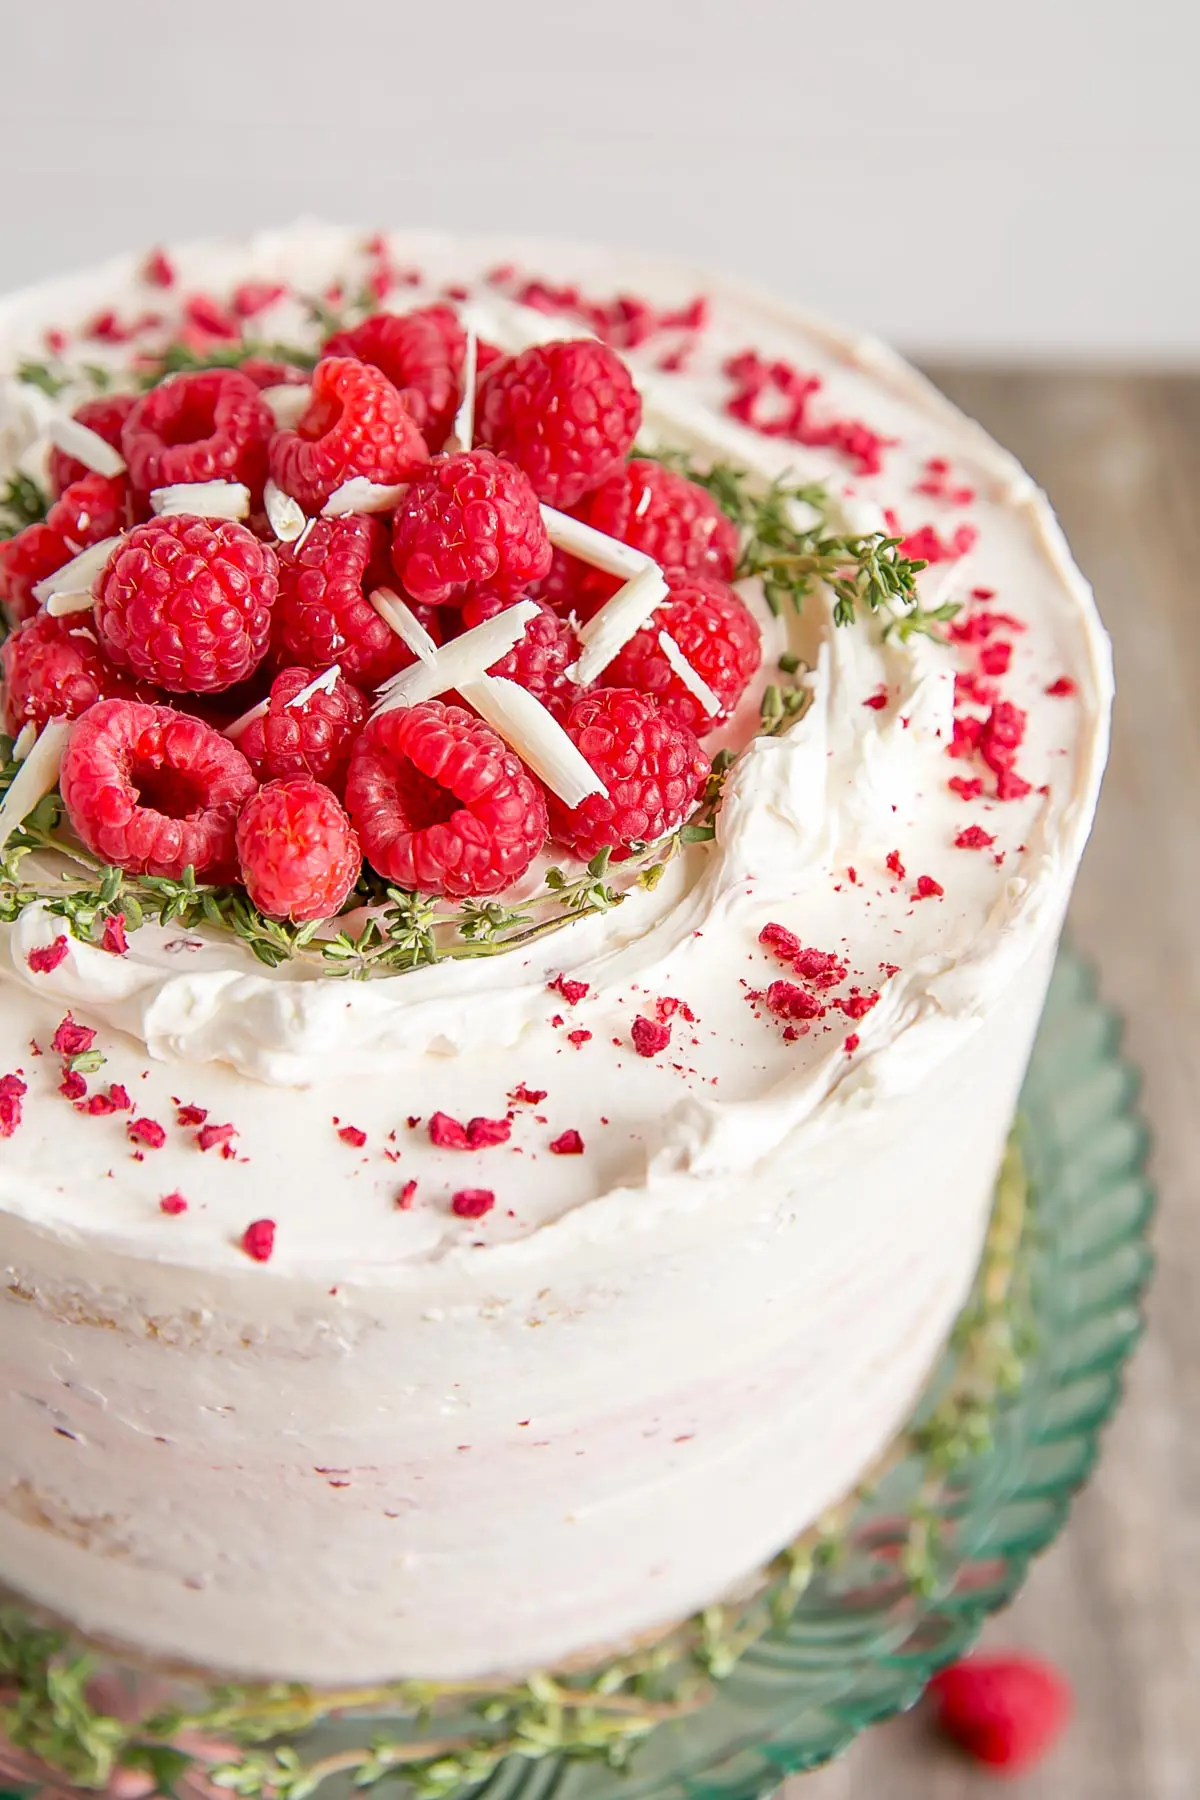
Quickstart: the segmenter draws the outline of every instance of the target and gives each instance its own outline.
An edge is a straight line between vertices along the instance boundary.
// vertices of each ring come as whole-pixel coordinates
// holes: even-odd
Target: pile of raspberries
[[[762,659],[758,626],[731,587],[738,547],[734,527],[702,488],[652,461],[629,457],[642,411],[631,375],[612,349],[592,339],[549,342],[509,357],[480,345],[475,449],[445,450],[461,394],[466,337],[453,308],[437,304],[401,315],[382,311],[329,339],[313,372],[262,361],[176,374],[142,395],[110,394],[82,405],[74,416],[121,453],[126,472],[105,476],[54,450],[49,515],[0,546],[0,595],[14,628],[0,650],[7,732],[71,719],[59,785],[72,828],[92,852],[126,871],[176,878],[190,865],[202,882],[241,882],[263,913],[296,921],[333,916],[348,901],[365,861],[386,881],[451,897],[493,894],[519,879],[550,839],[576,855],[623,854],[676,828],[694,807],[711,769],[699,739],[728,716]],[[548,791],[503,740],[453,694],[371,717],[372,692],[415,658],[368,599],[381,584],[401,594],[438,644],[527,598],[539,605],[523,639],[490,670],[528,688],[565,729],[606,789],[570,809]],[[668,578],[670,596],[587,691],[571,680],[579,627],[620,584],[551,547],[538,503],[545,502],[654,557]],[[252,496],[247,523],[188,514],[151,515],[152,489],[212,481],[243,482]],[[34,587],[84,550],[117,536],[86,613],[39,610]],[[392,512],[321,515],[328,498],[354,478],[400,491]],[[313,520],[296,541],[277,541],[263,503],[269,480]],[[262,389],[310,381],[309,400],[293,428],[280,428]],[[658,634],[667,630],[720,706],[708,711],[663,653]]]

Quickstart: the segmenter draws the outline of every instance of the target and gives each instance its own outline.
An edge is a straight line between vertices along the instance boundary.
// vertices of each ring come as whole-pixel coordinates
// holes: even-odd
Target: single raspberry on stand
[[[650,459],[632,458],[586,496],[571,511],[582,522],[647,554],[663,568],[727,583],[733,579],[740,553],[737,528],[706,490],[684,476]],[[581,613],[588,613],[618,589],[619,579],[570,559]]]
[[[310,403],[294,429],[276,431],[270,443],[269,464],[272,479],[309,514],[317,513],[332,493],[350,479],[360,476],[385,487],[412,479],[429,459],[426,444],[396,388],[377,368],[353,358],[325,358],[313,370]]]
[[[337,661],[346,677],[361,688],[374,688],[415,660],[413,652],[379,615],[367,597],[374,587],[395,581],[387,564],[387,531],[380,520],[364,515],[350,515],[334,519],[318,519],[299,547],[279,547],[279,596],[274,610],[273,651],[276,662],[325,669]],[[440,641],[441,633],[434,610],[418,606],[415,610],[431,634]]]
[[[354,357],[379,369],[399,392],[431,452],[440,449],[450,429],[459,400],[459,385],[466,340],[464,331],[452,307],[435,305],[402,314],[378,311],[351,329],[335,333],[326,343],[323,354],[329,357]]]
[[[254,719],[235,739],[260,780],[284,779],[306,775],[339,795],[344,791],[346,771],[355,739],[365,724],[368,709],[365,697],[339,674],[330,688],[317,688],[301,705],[294,702],[312,684],[320,672],[306,667],[289,667],[280,672],[272,683],[266,713]]]
[[[126,476],[107,477],[94,473],[88,473],[68,485],[48,511],[46,522],[65,542],[71,556],[125,530],[130,523],[130,488]]]
[[[636,689],[654,699],[662,713],[701,736],[727,717],[743,693],[761,662],[761,636],[757,623],[737,595],[721,581],[676,576],[671,573],[669,597],[617,655],[602,677],[604,685]],[[721,703],[719,712],[709,711],[672,666],[659,641],[659,631],[666,631],[678,646],[684,657]]]
[[[407,595],[428,604],[460,603],[470,589],[484,584],[514,594],[548,573],[552,551],[535,494],[525,474],[513,464],[485,449],[435,459],[421,478],[413,481],[394,518],[391,561]]]
[[[84,402],[71,414],[75,420],[92,430],[115,450],[121,451],[123,425],[139,396],[132,394],[112,394]],[[53,445],[48,457],[48,477],[51,494],[57,498],[72,484],[82,480],[94,473],[87,465]]]
[[[692,732],[664,715],[645,696],[630,689],[605,688],[583,695],[563,721],[566,731],[603,782],[607,793],[590,795],[574,808],[568,808],[552,794],[549,798],[550,836],[587,860],[606,847],[620,860],[635,843],[654,841],[682,825],[708,780],[711,764]]]
[[[168,707],[117,698],[100,700],[75,722],[66,746],[60,776],[62,798],[74,830],[94,855],[127,871],[177,879],[192,865],[199,880],[221,882],[236,877],[235,825],[242,806],[258,788],[254,773],[240,751],[204,722]]]
[[[565,673],[580,653],[576,632],[544,601],[538,601],[539,614],[529,622],[522,640],[486,672],[491,675],[509,678],[536,696],[558,718],[579,698],[580,689]],[[517,597],[481,588],[463,602],[461,618],[464,629],[473,628],[517,603]]]
[[[518,464],[528,476],[538,498],[557,509],[571,507],[617,468],[633,443],[641,418],[641,401],[628,369],[613,350],[591,338],[538,345],[491,365],[479,389],[476,424],[478,441]]]
[[[236,845],[242,879],[253,904],[268,916],[300,921],[333,917],[341,908],[357,881],[362,862],[357,837],[336,795],[319,781],[301,776],[270,782],[246,801],[236,826]]]
[[[383,877],[405,887],[457,897],[496,893],[521,877],[543,845],[547,830],[544,791],[499,737],[477,717],[460,708],[432,700],[376,716],[354,745],[345,798],[367,860]]]
[[[39,729],[53,717],[75,719],[101,698],[128,696],[135,691],[126,677],[106,660],[88,624],[79,616],[54,617],[43,612],[28,619],[0,645],[0,674],[3,678],[6,730],[14,738],[25,724],[32,723]]]
[[[928,1685],[938,1729],[978,1761],[1012,1775],[1035,1765],[1059,1738],[1070,1716],[1072,1701],[1069,1687],[1052,1667],[1033,1658],[1013,1655],[991,1656],[976,1654],[939,1672]]]
[[[278,581],[276,554],[242,525],[229,521],[175,514],[136,527],[112,553],[96,584],[95,627],[102,646],[116,665],[173,692],[206,693],[229,688],[253,672],[266,654]]]
[[[36,615],[39,606],[33,591],[37,584],[72,559],[73,553],[60,534],[44,523],[35,523],[25,527],[11,538],[0,542],[0,597],[13,624],[18,624]]]
[[[144,500],[154,488],[219,480],[245,483],[255,502],[260,499],[266,477],[268,443],[275,428],[274,418],[252,380],[238,369],[216,368],[172,376],[140,398],[131,409],[122,428],[121,447],[136,496]]]

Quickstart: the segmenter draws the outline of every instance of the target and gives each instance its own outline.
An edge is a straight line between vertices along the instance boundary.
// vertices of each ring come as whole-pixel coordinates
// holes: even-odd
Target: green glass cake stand
[[[285,1800],[304,1800],[306,1765],[345,1770],[319,1789],[322,1797],[379,1779],[386,1791],[431,1797],[485,1794],[493,1800],[750,1800],[838,1754],[861,1730],[913,1704],[936,1669],[966,1652],[985,1618],[1016,1595],[1031,1559],[1053,1541],[1097,1456],[1099,1434],[1119,1399],[1124,1366],[1142,1329],[1141,1300],[1152,1264],[1146,1233],[1154,1199],[1143,1172],[1148,1138],[1135,1106],[1137,1074],[1119,1053],[1119,1023],[1099,999],[1088,966],[1065,948],[1060,956],[1021,1100],[1018,1166],[1024,1169],[1005,1299],[1019,1308],[1019,1357],[1003,1394],[992,1384],[978,1407],[953,1414],[966,1434],[930,1484],[930,1449],[949,1394],[962,1395],[966,1344],[986,1347],[993,1320],[977,1294],[971,1336],[951,1344],[899,1452],[869,1492],[848,1505],[816,1551],[784,1566],[784,1606],[770,1616],[721,1612],[733,1635],[705,1642],[706,1621],[696,1627],[707,1660],[697,1697],[626,1746],[622,1765],[564,1750],[555,1726],[555,1683],[529,1684],[523,1710],[461,1706],[432,1716],[329,1716],[305,1730],[299,1716],[270,1744],[261,1730],[257,1781],[247,1764],[203,1777],[195,1765],[173,1781],[169,1761],[154,1771],[180,1797],[212,1793],[211,1776],[242,1794],[281,1793]],[[438,1762],[435,1742],[463,1733],[483,1750]],[[117,1776],[109,1793],[133,1796],[154,1781],[131,1770]],[[364,1768],[363,1750],[386,1739],[393,1753]],[[996,1313],[1006,1354],[1014,1348],[1012,1316]],[[1004,1227],[1003,1181],[989,1245]],[[436,1758],[411,1767],[402,1758],[423,1750]],[[515,1733],[522,1753],[500,1753]]]

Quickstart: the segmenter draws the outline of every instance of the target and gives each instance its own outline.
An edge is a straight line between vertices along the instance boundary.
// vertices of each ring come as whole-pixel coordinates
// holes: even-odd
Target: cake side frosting
[[[0,1361],[8,1381],[0,1573],[102,1634],[207,1665],[320,1679],[521,1667],[667,1621],[739,1578],[846,1488],[899,1422],[970,1282],[993,1176],[1103,764],[1110,677],[1104,638],[1044,503],[1014,464],[889,354],[706,279],[712,314],[684,375],[631,352],[647,406],[643,440],[825,482],[855,529],[871,529],[886,507],[945,547],[968,520],[978,538],[920,578],[926,600],[963,599],[960,627],[990,610],[1006,616],[1003,694],[1027,713],[1021,799],[965,798],[947,784],[978,765],[946,754],[980,684],[980,640],[881,642],[874,628],[834,629],[827,595],[780,622],[748,582],[770,665],[788,651],[811,665],[809,710],[784,735],[758,739],[731,772],[710,843],[680,853],[656,884],[521,951],[355,984],[259,966],[230,943],[145,927],[121,959],[76,941],[49,974],[29,967],[60,927],[36,907],[5,929],[0,1070],[20,1065],[30,1090],[0,1166],[1,1237],[10,1303],[0,1311]],[[832,448],[780,442],[726,416],[728,357],[747,346],[821,374],[826,403],[890,440],[879,475],[862,475]],[[133,1162],[124,1119],[87,1117],[57,1095],[58,1067],[32,1058],[68,1007],[100,1031],[106,1069],[167,1138]],[[355,250],[349,235],[304,229],[249,245],[180,252],[185,277],[216,291],[251,274],[323,285]],[[496,248],[395,238],[396,261],[421,264],[428,290],[462,284],[485,333],[514,347],[548,326],[479,281]],[[801,1032],[761,999],[784,971],[758,939],[775,922],[845,967]],[[690,273],[616,263],[590,252],[517,245],[505,253],[558,279],[640,290],[667,308],[694,291]],[[132,264],[8,305],[9,334],[126,299]],[[508,1143],[462,1154],[431,1144],[427,1121],[439,1109],[460,1118],[513,1115]],[[230,1158],[203,1153],[180,1105],[234,1126]],[[446,1197],[459,1184],[493,1188],[498,1204],[484,1222],[454,1217]],[[243,1228],[269,1210],[277,1228],[270,1263],[247,1263]],[[640,1057],[631,1038],[638,1015],[671,1025],[667,1052]],[[9,387],[9,431],[17,412],[45,410]],[[187,1196],[180,1216],[159,1211],[167,1191]],[[579,1154],[549,1149],[578,1132]]]

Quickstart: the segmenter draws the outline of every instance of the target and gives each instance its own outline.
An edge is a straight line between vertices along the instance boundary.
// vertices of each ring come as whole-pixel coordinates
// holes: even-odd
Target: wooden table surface
[[[1200,378],[939,369],[932,371],[939,385],[1019,457],[1048,491],[1097,597],[1115,644],[1118,696],[1111,765],[1071,915],[1074,939],[1099,965],[1103,990],[1127,1018],[1127,1048],[1144,1072],[1144,1105],[1155,1139],[1152,1169],[1161,1196],[1156,1238],[1160,1265],[1149,1306],[1150,1328],[1132,1367],[1124,1406],[1108,1433],[1098,1473],[1078,1502],[1064,1536],[1037,1566],[1017,1603],[984,1633],[985,1646],[1014,1645],[1050,1658],[1074,1684],[1078,1711],[1069,1734],[1038,1770],[1001,1786],[934,1741],[920,1712],[868,1732],[839,1763],[788,1784],[784,1800],[964,1800],[1001,1791],[1015,1800],[1198,1800],[1200,1786],[1200,1137]]]

